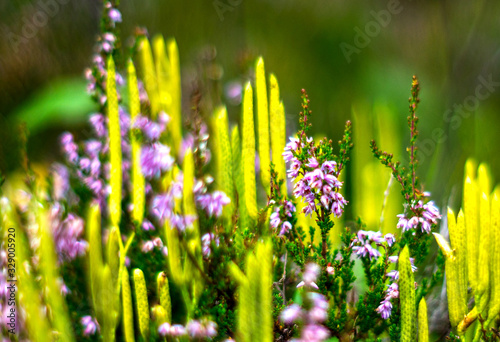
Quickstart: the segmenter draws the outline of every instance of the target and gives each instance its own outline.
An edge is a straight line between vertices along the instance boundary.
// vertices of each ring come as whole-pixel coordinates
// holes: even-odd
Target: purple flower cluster
[[[364,257],[368,256],[370,260],[373,258],[377,259],[381,254],[376,248],[372,247],[372,243],[376,243],[376,246],[381,246],[385,243],[390,247],[394,244],[395,240],[394,235],[389,233],[384,236],[379,232],[371,231],[367,231],[362,230],[358,231],[357,236],[353,241],[351,245],[353,250],[358,257]]]
[[[230,203],[230,199],[224,192],[220,191],[216,191],[206,194],[201,194],[196,197],[196,202],[199,207],[205,210],[208,216],[211,217],[215,216],[217,218],[221,216],[223,207]]]
[[[219,246],[220,241],[218,237],[217,237],[212,233],[207,233],[203,235],[201,239],[202,243],[202,253],[204,257],[209,257],[211,253],[211,246],[212,242],[217,246]]]
[[[183,183],[183,176],[181,172],[179,172],[174,180],[173,180],[165,193],[157,195],[152,199],[151,210],[152,215],[156,217],[162,225],[167,220],[172,228],[176,228],[180,231],[184,231],[189,226],[197,219],[190,215],[183,216],[180,212],[180,210],[176,210],[176,201],[182,199]]]
[[[181,215],[176,209],[175,204],[176,200],[181,200],[183,193],[183,175],[180,171],[176,176],[176,180],[173,180],[165,193],[157,195],[152,199],[151,212],[162,224],[167,219],[171,226],[183,232],[197,218],[190,215]],[[230,203],[230,198],[220,191],[216,191],[212,193],[207,193],[206,182],[211,181],[211,177],[205,181],[197,180],[193,189],[195,197],[195,203],[197,207],[206,211],[207,215],[211,216],[220,217],[223,207]]]
[[[112,52],[114,48],[116,40],[116,38],[114,34],[107,32],[108,33],[104,33],[101,38],[101,45],[100,45],[103,51],[108,54]]]
[[[390,317],[392,310],[392,305],[391,301],[393,298],[397,298],[399,297],[399,293],[398,284],[396,283],[391,283],[393,284],[389,285],[384,299],[376,310],[381,316],[383,319],[387,319]]]
[[[115,8],[111,8],[108,13],[108,16],[111,21],[113,24],[122,22],[122,16],[119,10]]]
[[[103,164],[100,159],[105,159],[105,156],[109,149],[109,143],[107,138],[106,119],[102,114],[96,113],[91,116],[89,120],[99,139],[90,139],[84,142],[81,150],[75,142],[73,135],[67,132],[63,133],[60,140],[63,152],[69,165],[73,166],[76,171],[76,177],[91,191],[103,208],[104,206],[105,198],[109,195],[109,190],[106,184],[109,179],[109,163]],[[130,145],[128,141],[128,134],[130,126],[130,119],[127,113],[120,107],[120,121],[123,161],[122,166],[124,184],[129,178],[128,172],[130,168]]]
[[[162,241],[160,237],[157,237],[152,240],[143,241],[142,244],[141,248],[142,252],[146,253],[150,252],[156,248],[160,249],[162,251],[163,255],[167,256],[168,254],[168,250],[166,246],[164,246]]]
[[[402,228],[403,232],[414,229],[416,229],[420,226],[422,232],[430,234],[433,225],[437,224],[437,222],[441,217],[439,210],[435,205],[433,201],[430,201],[424,204],[422,200],[412,202],[410,209],[410,213],[414,213],[414,216],[410,216],[406,214],[397,215],[399,219],[397,226],[398,228]]]
[[[305,199],[306,205],[302,211],[307,215],[312,215],[316,210],[317,203],[328,212],[333,213],[336,217],[340,217],[347,202],[339,192],[343,184],[338,178],[340,173],[336,161],[325,161],[320,164],[315,156],[310,156],[306,162],[301,162],[297,156],[300,151],[305,148],[301,140],[294,138],[290,138],[290,142],[286,146],[283,155],[286,162],[291,164],[287,172],[289,178],[296,182],[294,186],[293,195],[301,197]],[[311,143],[313,138],[307,138],[306,142]],[[296,181],[300,174],[304,176]]]
[[[83,256],[88,248],[88,243],[83,239],[84,225],[83,219],[72,213],[69,213],[63,220],[63,208],[57,201],[51,206],[50,216],[52,232],[57,253],[60,262],[73,260],[78,256]]]
[[[170,170],[174,163],[174,159],[170,156],[170,149],[168,146],[164,145],[159,142],[156,142],[151,145],[143,147],[141,151],[141,165],[142,171],[145,177],[150,178],[159,178],[162,173]]]
[[[144,139],[144,144],[141,150],[141,166],[142,172],[146,178],[159,178],[161,174],[170,170],[171,170],[175,160],[170,154],[170,147],[159,142],[161,135],[165,130],[170,119],[167,114],[161,112],[158,117],[158,122],[155,122],[144,116],[139,116],[135,118],[131,128],[141,132]],[[136,134],[137,132],[132,131],[132,134]]]
[[[308,292],[306,296],[309,307],[308,311],[296,304],[289,305],[288,307],[283,310],[280,316],[281,320],[286,324],[292,324],[300,321],[305,324],[302,329],[300,338],[291,340],[297,342],[303,342],[307,341],[314,342],[318,342],[326,340],[330,336],[328,329],[320,324],[325,322],[328,317],[327,311],[329,306],[327,299],[321,294],[314,292]]]
[[[197,321],[199,320],[190,320],[185,327],[179,324],[164,323],[159,326],[158,331],[159,335],[163,337],[170,336],[175,337],[188,335],[192,338],[199,339],[207,338],[211,339],[217,335],[217,326],[214,322],[207,320]]]
[[[101,330],[98,323],[96,319],[88,315],[87,316],[83,316],[80,321],[81,321],[81,323],[84,328],[83,333],[85,336],[89,336],[93,335],[97,332]]]
[[[388,285],[388,289],[386,290],[386,294],[384,298],[381,302],[379,306],[376,310],[381,316],[383,319],[387,319],[390,317],[392,310],[392,305],[391,300],[399,297],[399,288],[397,282],[399,279],[399,271],[393,270],[385,274],[394,281],[392,284]],[[388,258],[391,263],[398,263],[398,256],[391,256]],[[414,258],[410,258],[412,270],[414,272],[418,269],[414,264]]]
[[[276,229],[280,229],[278,235],[283,235],[290,231],[292,227],[291,223],[290,223],[288,219],[292,217],[292,213],[296,211],[296,209],[292,202],[287,200],[284,200],[282,205],[275,206],[274,211],[270,216],[270,224],[272,228]],[[274,201],[271,201],[270,204],[274,204]]]
[[[160,139],[161,134],[165,131],[166,127],[170,121],[170,117],[164,112],[160,112],[158,116],[158,122],[155,122],[144,116],[140,115],[136,117],[132,125],[132,129],[139,129],[149,141],[156,141]]]

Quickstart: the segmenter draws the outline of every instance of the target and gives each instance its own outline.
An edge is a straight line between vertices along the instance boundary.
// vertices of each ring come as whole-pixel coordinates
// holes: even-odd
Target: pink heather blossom
[[[81,323],[84,328],[83,334],[86,336],[94,335],[98,330],[99,332],[99,326],[97,322],[93,317],[89,316],[83,316],[81,319]]]
[[[202,252],[203,256],[207,257],[210,256],[211,252],[211,245],[213,241],[216,246],[219,246],[220,241],[218,237],[217,237],[212,233],[207,233],[203,235],[201,239],[202,243]]]
[[[227,205],[231,202],[229,197],[225,193],[221,191],[215,191],[210,194],[200,195],[196,197],[196,203],[203,209],[204,209],[209,217],[220,217],[222,214],[223,207]]]
[[[386,274],[388,277],[393,279],[394,280],[398,280],[399,278],[399,271],[395,270],[391,271]]]
[[[396,216],[399,218],[398,222],[397,227],[403,230],[403,232],[414,229],[418,228],[420,226],[422,232],[426,233],[430,233],[433,225],[437,224],[438,220],[442,218],[441,217],[439,210],[435,205],[433,201],[430,201],[424,204],[422,200],[417,201],[419,202],[413,202],[410,206],[409,212],[416,216],[409,217],[405,214],[400,214]]]
[[[292,213],[296,211],[296,209],[292,202],[285,199],[282,204],[275,206],[274,211],[270,216],[270,226],[274,229],[279,229],[278,235],[283,235],[287,233],[292,229],[292,225],[288,220],[289,217],[292,217]],[[270,205],[275,204],[273,200],[272,203],[269,203]]]
[[[271,227],[276,228],[277,228],[281,221],[279,213],[279,208],[276,208],[274,212],[270,215],[270,223]]]
[[[73,135],[70,133],[67,132],[63,133],[60,140],[62,145],[63,151],[67,160],[71,163],[73,164],[77,162],[78,160],[78,147],[74,142]]]
[[[106,121],[105,117],[101,114],[100,113],[96,113],[91,115],[89,120],[97,136],[101,138],[105,137],[107,134],[106,124],[105,120]]]
[[[169,335],[171,326],[169,323],[162,323],[158,328],[158,332],[160,336],[164,337],[168,335]]]
[[[399,296],[399,290],[398,285],[397,283],[393,283],[390,285],[388,285],[388,288],[387,293],[388,297],[393,298],[398,298]]]
[[[142,171],[145,177],[150,178],[158,178],[161,174],[163,172],[170,170],[174,163],[174,159],[170,155],[170,149],[169,147],[158,142],[151,145],[143,147],[141,153],[141,165]]]
[[[114,8],[108,12],[108,15],[110,19],[113,23],[122,22],[122,16],[119,10],[118,10]]]
[[[328,329],[321,325],[315,324],[308,324],[303,327],[300,341],[318,342],[326,340],[330,335]]]
[[[155,228],[152,223],[148,220],[144,220],[141,226],[145,231],[148,231],[155,230]]]
[[[392,305],[390,301],[388,300],[383,300],[380,305],[376,310],[381,316],[384,319],[388,319],[391,314],[392,309]]]
[[[142,252],[147,253],[151,252],[154,248],[154,244],[153,241],[148,240],[148,241],[143,242],[141,248]]]
[[[302,308],[297,304],[293,304],[284,309],[280,315],[281,320],[286,324],[291,324],[298,320],[300,317],[302,312]]]
[[[355,253],[358,257],[369,257],[370,259],[377,258],[382,254],[370,244],[374,243],[378,246],[382,246],[382,244],[386,242],[389,247],[395,242],[395,237],[391,234],[386,234],[384,237],[380,232],[359,230],[356,237],[352,243],[352,248]]]

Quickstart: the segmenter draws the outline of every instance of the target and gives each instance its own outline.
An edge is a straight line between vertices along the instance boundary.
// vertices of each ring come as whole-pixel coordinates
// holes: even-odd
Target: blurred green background
[[[427,190],[432,191],[440,206],[449,201],[454,207],[459,206],[463,165],[468,156],[489,163],[496,178],[500,175],[500,159],[495,155],[500,142],[498,131],[500,102],[499,91],[500,77],[499,62],[500,2],[456,0],[442,1],[300,0],[199,0],[185,1],[121,0],[123,22],[120,26],[125,47],[136,26],[146,27],[151,36],[157,33],[176,38],[179,47],[183,81],[188,87],[204,54],[211,53],[218,66],[212,77],[224,88],[233,82],[242,83],[251,76],[251,65],[258,55],[264,56],[267,72],[273,72],[278,78],[287,114],[287,127],[290,134],[296,129],[300,100],[300,88],[306,88],[311,100],[313,133],[339,140],[345,120],[351,119],[365,128],[356,130],[358,164],[369,158],[369,140],[375,136],[383,149],[396,148],[396,155],[406,158],[405,147],[409,139],[406,123],[409,92],[412,74],[418,75],[421,84],[420,129],[421,166],[419,174]],[[7,1],[0,0],[0,142],[0,168],[7,173],[19,166],[19,121],[26,121],[30,130],[28,150],[32,162],[46,162],[59,159],[58,135],[68,129],[81,137],[90,135],[85,117],[97,108],[86,96],[83,71],[90,63],[99,26],[101,2],[68,0]],[[233,123],[237,121],[239,110],[238,102],[224,97]],[[189,112],[189,104],[186,90],[184,101]],[[476,88],[483,83],[489,83],[480,89],[479,97]],[[350,49],[351,55],[342,50]],[[378,181],[374,172],[374,184]]]

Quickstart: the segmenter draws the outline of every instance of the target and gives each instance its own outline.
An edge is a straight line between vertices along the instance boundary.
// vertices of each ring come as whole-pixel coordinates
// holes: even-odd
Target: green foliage
[[[272,298],[271,294],[272,278],[272,246],[270,241],[257,243],[254,253],[249,254],[246,259],[245,268],[246,274],[243,274],[235,264],[230,264],[230,271],[232,276],[238,284],[238,305],[237,314],[238,336],[240,341],[272,341],[273,337],[272,330]]]
[[[122,313],[123,320],[122,324],[123,328],[123,334],[126,342],[135,342],[134,327],[133,307],[132,302],[132,295],[128,270],[125,268],[121,276],[122,294],[122,299],[123,315]]]
[[[427,306],[424,298],[422,298],[419,303],[418,310],[418,341],[421,342],[428,342],[429,340],[428,322],[427,313]]]
[[[107,66],[106,93],[107,99],[107,112],[109,136],[110,164],[110,182],[111,192],[109,198],[109,213],[112,226],[119,227],[121,216],[122,184],[122,157],[121,142],[120,123],[118,101],[118,97],[116,87],[116,79],[115,64],[112,57],[108,57]]]
[[[150,320],[149,311],[149,307],[147,295],[147,290],[143,272],[139,269],[135,269],[133,273],[135,299],[136,305],[136,312],[138,319],[140,335],[146,340],[149,335],[149,324]]]
[[[402,250],[399,256],[398,268],[399,272],[399,288],[401,312],[401,342],[410,342],[415,340],[416,336],[416,311],[415,290],[415,286],[413,274],[409,257],[409,249],[406,245]]]

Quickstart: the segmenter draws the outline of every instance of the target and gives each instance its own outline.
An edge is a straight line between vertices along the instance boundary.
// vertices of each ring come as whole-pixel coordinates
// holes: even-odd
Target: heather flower
[[[390,233],[387,233],[384,237],[384,239],[390,248],[391,246],[392,248],[392,246],[395,242],[396,241],[394,235]]]
[[[155,230],[155,228],[153,224],[148,220],[144,220],[141,226],[145,231],[148,231]]]
[[[103,146],[101,141],[95,140],[88,140],[85,144],[85,145],[84,149],[86,154],[91,158],[97,158]]]
[[[106,120],[104,116],[103,115],[99,113],[95,113],[90,116],[89,120],[93,129],[98,137],[100,138],[104,138],[107,134],[106,124]]]
[[[166,124],[169,120],[169,116],[164,113],[161,117],[161,122],[157,123],[152,121],[148,118],[144,116],[140,116],[136,117],[132,126],[134,128],[139,129],[142,131],[146,138],[152,141],[158,140],[166,128]]]
[[[270,226],[274,229],[279,229],[278,235],[283,235],[287,233],[292,229],[292,225],[288,220],[292,215],[292,213],[296,211],[296,209],[292,202],[287,200],[283,200],[282,205],[275,206],[274,211],[270,216]],[[275,204],[273,200],[272,203],[270,201],[269,205]]]
[[[398,285],[397,283],[393,283],[390,285],[388,285],[387,296],[390,298],[398,298],[399,296],[399,290]]]
[[[320,273],[320,269],[318,265],[314,263],[310,263],[305,266],[305,270],[303,274],[303,281],[300,282],[297,286],[297,288],[301,287],[305,285],[313,288],[318,289],[318,287],[316,283],[315,282]]]
[[[309,310],[306,310],[297,304],[293,304],[284,309],[280,315],[280,319],[286,324],[291,324],[300,320],[304,321],[305,324],[301,332],[300,339],[294,341],[323,341],[330,336],[328,329],[319,324],[325,321],[328,317],[327,311],[329,306],[326,298],[321,294],[314,292],[308,292],[306,297],[310,306]]]
[[[196,197],[196,202],[200,208],[204,209],[209,217],[215,216],[216,217],[221,217],[222,213],[223,206],[230,204],[230,199],[224,192],[220,191],[216,191],[210,194],[201,195]]]
[[[158,329],[158,332],[160,336],[164,337],[168,335],[169,335],[171,326],[168,322],[161,324]]]
[[[166,194],[162,194],[158,195],[153,198],[151,208],[151,212],[160,222],[164,222],[165,218],[169,218],[172,216],[172,212],[174,205],[174,198],[171,193],[167,192]]]
[[[108,13],[108,15],[110,19],[113,23],[122,22],[122,16],[119,10],[112,8]]]
[[[103,40],[108,41],[110,43],[114,43],[116,41],[116,37],[111,33],[109,32],[107,32],[103,34]]]
[[[66,158],[69,162],[73,164],[77,162],[78,158],[78,147],[74,142],[73,135],[70,133],[66,132],[62,134],[61,139],[62,148]]]
[[[168,323],[163,323],[158,329],[159,334],[164,337],[167,336],[181,336],[186,334],[186,330],[183,325],[177,324],[171,325]]]
[[[52,232],[57,253],[59,257],[60,261],[65,260],[72,260],[79,256],[84,255],[88,247],[88,243],[82,237],[84,229],[84,220],[72,213],[69,213],[66,218],[62,221],[62,207],[57,203],[52,206],[51,211]]]
[[[314,342],[318,342],[326,340],[330,335],[328,329],[321,325],[315,324],[308,324],[303,328],[300,341],[302,341],[307,342],[305,341]]]
[[[218,237],[215,237],[213,233],[207,233],[203,235],[201,239],[202,243],[202,252],[205,257],[208,257],[211,253],[211,249],[210,247],[213,240],[215,244],[218,247],[220,242]]]
[[[156,178],[160,176],[162,172],[170,170],[175,160],[170,156],[170,149],[169,147],[158,142],[151,145],[143,147],[141,153],[141,165],[142,171],[145,177],[150,178]]]
[[[211,321],[207,321],[201,322],[196,320],[192,320],[186,324],[186,330],[189,335],[194,338],[214,338],[217,334],[217,324]]]
[[[370,244],[366,244],[362,246],[355,246],[354,245],[353,250],[356,254],[357,255],[363,257],[369,256],[370,260],[373,258],[377,258],[381,255],[379,251],[371,246]]]
[[[150,252],[154,249],[154,245],[153,241],[149,241],[151,240],[143,242],[141,248],[142,252],[146,253]]]
[[[186,330],[185,327],[179,324],[175,324],[171,326],[170,331],[170,335],[173,336],[181,336],[186,334]]]
[[[342,215],[343,209],[347,202],[339,192],[342,186],[342,182],[338,180],[338,174],[335,161],[325,161],[320,165],[315,157],[310,157],[304,166],[294,155],[298,148],[296,145],[302,143],[299,141],[292,140],[285,149],[283,155],[286,161],[290,161],[290,166],[288,171],[288,177],[295,180],[302,171],[304,176],[295,183],[293,194],[298,197],[302,197],[306,203],[303,211],[306,215],[310,215],[317,210],[316,207],[317,202],[326,210],[332,213],[338,218]]]
[[[98,330],[99,332],[99,326],[97,321],[93,317],[86,315],[88,316],[83,316],[81,319],[81,324],[83,325],[84,329],[83,334],[86,336],[94,335]]]
[[[280,315],[281,320],[286,324],[290,324],[296,321],[301,317],[302,309],[298,304],[292,304],[284,309]]]
[[[270,216],[270,223],[271,227],[276,228],[277,228],[281,221],[279,213],[279,207],[275,208],[275,212],[273,212]]]
[[[406,214],[400,214],[396,216],[399,218],[398,222],[397,227],[402,229],[403,232],[414,229],[418,228],[420,226],[422,233],[430,233],[433,225],[437,224],[438,220],[442,218],[441,217],[439,210],[435,205],[433,201],[430,201],[424,204],[422,200],[417,201],[413,201],[409,207],[409,212],[415,215],[409,218]]]
[[[109,42],[105,41],[104,41],[101,46],[103,51],[107,53],[110,53],[112,51],[113,47]]]
[[[380,232],[359,230],[356,237],[352,243],[352,248],[358,257],[364,257],[369,256],[370,260],[373,258],[377,258],[382,254],[370,244],[374,243],[378,246],[382,246],[383,243],[386,243],[390,248],[395,241],[395,237],[391,234],[386,234],[384,237]]]
[[[399,271],[395,270],[393,270],[391,271],[386,274],[388,277],[393,279],[394,280],[398,280],[399,278]]]
[[[381,316],[383,319],[387,319],[390,317],[392,309],[392,305],[390,301],[388,300],[383,300],[379,306],[376,310]]]
[[[282,224],[282,227],[280,231],[279,235],[283,235],[285,234],[292,229],[292,226],[290,222],[286,221]]]

